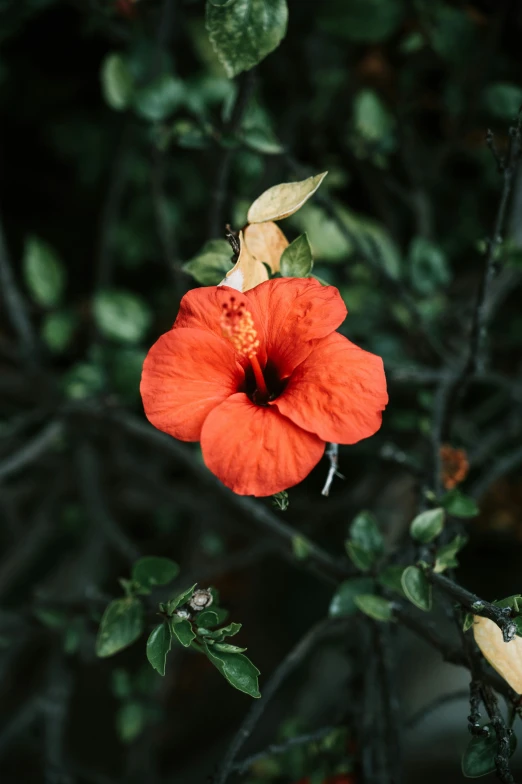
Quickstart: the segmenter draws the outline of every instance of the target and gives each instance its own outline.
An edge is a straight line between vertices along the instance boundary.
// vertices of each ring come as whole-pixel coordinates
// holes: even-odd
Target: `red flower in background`
[[[320,460],[327,441],[351,445],[374,434],[380,427],[387,396],[382,359],[359,348],[335,331],[346,317],[346,309],[337,289],[310,279],[277,278],[265,282],[242,294],[225,286],[194,289],[183,297],[174,327],[159,338],[149,352],[143,367],[141,391],[146,416],[155,427],[183,441],[200,441],[205,464],[227,486],[239,495],[270,496],[302,481]]]

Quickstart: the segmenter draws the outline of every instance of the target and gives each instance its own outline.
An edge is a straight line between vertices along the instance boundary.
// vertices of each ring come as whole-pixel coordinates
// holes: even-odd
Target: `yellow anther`
[[[251,313],[245,307],[245,303],[242,301],[238,304],[235,297],[231,296],[228,303],[224,303],[220,323],[224,337],[230,340],[237,352],[250,359],[256,356],[260,343]]]

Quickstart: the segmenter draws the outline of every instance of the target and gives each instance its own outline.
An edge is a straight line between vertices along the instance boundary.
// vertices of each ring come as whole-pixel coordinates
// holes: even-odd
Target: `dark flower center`
[[[286,387],[289,378],[281,379],[275,365],[269,360],[263,371],[263,376],[266,384],[267,392],[258,389],[255,376],[251,366],[248,366],[245,371],[245,382],[244,387],[241,391],[245,392],[251,401],[257,405],[268,405],[268,402],[273,400],[280,396]]]

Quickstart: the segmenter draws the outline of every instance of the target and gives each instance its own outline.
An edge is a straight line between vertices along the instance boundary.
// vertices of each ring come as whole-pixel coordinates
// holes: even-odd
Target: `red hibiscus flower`
[[[229,488],[241,495],[268,496],[301,482],[321,459],[327,441],[351,445],[374,434],[380,428],[383,410],[387,402],[386,383],[381,358],[361,349],[335,331],[348,312],[336,288],[308,279],[277,278],[265,282],[242,294],[225,286],[195,289],[184,295],[174,327],[158,339],[145,358],[140,389],[146,414],[152,425],[182,441],[201,441],[203,457],[208,468]]]

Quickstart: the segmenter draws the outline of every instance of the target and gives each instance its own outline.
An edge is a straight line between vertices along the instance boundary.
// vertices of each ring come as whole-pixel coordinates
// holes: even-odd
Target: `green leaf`
[[[464,617],[463,626],[463,628],[462,626],[464,632],[468,631],[473,625],[474,621],[474,617],[473,613],[469,612],[467,612]]]
[[[282,491],[277,493],[272,496],[272,505],[281,511],[286,511],[289,507],[289,497],[287,491]]]
[[[451,274],[446,255],[439,247],[429,240],[423,237],[417,237],[412,240],[409,250],[408,259],[412,284],[419,293],[425,295],[431,295],[439,288],[449,283],[451,279]]]
[[[136,641],[143,631],[144,619],[143,606],[139,599],[132,597],[113,600],[106,609],[101,620],[96,643],[96,654],[100,657],[108,657],[124,649]]]
[[[129,697],[132,691],[132,685],[129,672],[122,668],[115,668],[111,674],[111,689],[114,696],[121,700]]]
[[[421,543],[426,544],[430,542],[438,536],[443,530],[445,518],[445,511],[441,508],[437,508],[420,513],[415,517],[410,526],[410,534],[412,538]]]
[[[85,362],[81,362],[72,366],[63,379],[63,386],[64,394],[68,399],[79,400],[87,398],[96,395],[104,389],[106,379],[103,369],[96,364]]]
[[[345,543],[346,552],[356,567],[362,571],[369,571],[372,567],[375,561],[375,556],[348,539]]]
[[[204,610],[196,616],[196,620],[198,627],[202,627],[206,629],[211,629],[219,624],[220,622],[219,616],[216,610]]]
[[[280,264],[281,266],[281,275],[284,277],[292,277],[303,278],[308,276],[311,272],[313,265],[313,260],[311,247],[306,233],[297,238],[285,248],[281,256]]]
[[[456,558],[457,553],[464,547],[468,540],[468,537],[464,535],[457,535],[451,542],[438,548],[434,569],[435,572],[439,573],[444,571],[449,568],[456,568],[459,564]]]
[[[388,38],[398,29],[404,14],[404,4],[401,0],[341,0],[332,0],[322,9],[320,3],[318,7],[321,11],[319,18],[319,26],[326,32],[334,36],[351,41],[361,43],[373,43],[382,41]]]
[[[176,609],[186,603],[190,599],[194,592],[197,586],[197,583],[190,588],[184,591],[172,599],[167,603],[167,611],[169,614],[173,613]]]
[[[494,601],[493,604],[501,608],[509,608],[513,610],[517,613],[522,612],[522,595],[516,594],[517,595],[512,595],[503,599]]]
[[[444,495],[440,502],[449,514],[455,517],[464,518],[471,518],[478,515],[480,511],[474,499],[461,493],[458,489],[450,491]]]
[[[177,577],[179,573],[179,567],[175,562],[165,557],[147,556],[139,559],[133,566],[132,571],[132,580],[142,588],[149,591],[156,585],[166,585]]]
[[[176,78],[169,74],[164,74],[159,76],[152,82],[138,91],[135,96],[133,104],[137,114],[149,121],[158,122],[165,120],[181,106],[185,97],[185,88],[182,80]]]
[[[380,621],[388,621],[393,620],[393,612],[391,603],[387,600],[379,596],[371,594],[362,594],[355,597],[355,604],[363,613],[375,620]]]
[[[486,110],[492,115],[500,119],[507,121],[513,120],[517,115],[519,110],[522,105],[522,88],[516,84],[504,83],[497,83],[485,89],[483,99]]]
[[[166,659],[171,647],[171,631],[168,622],[164,621],[152,631],[148,639],[146,647],[146,652],[147,658],[152,667],[161,675],[165,676]]]
[[[374,586],[374,582],[371,578],[362,577],[342,582],[338,587],[331,601],[329,609],[329,617],[341,617],[354,614],[357,610],[357,606],[355,603],[355,599],[358,595],[370,593]]]
[[[350,539],[352,542],[367,552],[376,556],[381,555],[384,551],[384,541],[376,519],[369,511],[363,511],[358,514],[352,522],[349,529]]]
[[[227,637],[235,636],[242,628],[242,624],[233,622],[224,627],[217,629],[213,631],[206,631],[206,636],[216,640],[221,641]]]
[[[423,571],[419,568],[415,566],[409,566],[404,571],[402,577],[402,586],[407,598],[420,609],[424,611],[430,611],[432,604],[432,588]]]
[[[402,575],[405,567],[398,565],[390,565],[383,570],[379,575],[377,579],[381,586],[388,589],[396,592],[405,597],[403,586],[402,588]]]
[[[130,743],[136,739],[143,729],[145,725],[145,712],[142,704],[134,701],[130,701],[124,703],[117,712],[116,717],[116,728],[121,741],[124,743]]]
[[[244,144],[253,150],[266,155],[279,154],[283,153],[283,147],[275,135],[267,128],[254,126],[244,129],[241,137]]]
[[[294,556],[297,560],[305,560],[309,556],[310,552],[310,543],[308,539],[300,535],[296,535],[292,537],[292,548]]]
[[[288,18],[287,0],[229,0],[222,2],[215,0],[208,0],[206,8],[206,25],[212,45],[227,74],[231,78],[243,71],[253,68],[279,45],[286,33]]]
[[[101,333],[106,337],[122,343],[136,343],[144,337],[149,327],[151,320],[151,312],[146,302],[133,293],[121,290],[107,290],[99,293],[95,296],[93,307],[94,320]]]
[[[204,246],[199,254],[182,266],[183,271],[192,276],[196,281],[205,286],[217,285],[222,281],[226,274],[233,267],[232,256],[232,250],[230,244],[225,240],[210,240]]]
[[[209,659],[232,686],[254,698],[258,698],[261,696],[258,685],[258,677],[260,672],[247,657],[240,653],[231,653],[215,651],[215,646],[212,648],[205,644],[205,651]]]
[[[214,644],[212,649],[214,652],[218,651],[228,653],[241,653],[247,650],[247,648],[243,648],[230,644],[218,642]]]
[[[373,90],[365,89],[358,92],[354,98],[353,107],[353,118],[355,129],[364,139],[371,143],[379,142],[391,136],[395,124],[392,116],[383,103],[378,95]]]
[[[134,89],[133,78],[124,58],[120,54],[112,53],[107,56],[103,62],[101,70],[101,77],[102,91],[106,102],[113,109],[119,111],[126,109],[130,103]]]
[[[61,310],[46,314],[42,322],[41,331],[42,338],[50,351],[56,354],[62,353],[70,346],[77,323],[77,318],[73,313]]]
[[[489,733],[488,735],[472,737],[466,749],[462,758],[462,771],[464,776],[468,778],[477,778],[496,771],[495,759],[498,753],[498,741],[493,727],[486,725],[485,728]],[[517,741],[516,736],[513,732],[509,737],[510,755],[511,757],[516,749]]]
[[[190,647],[191,643],[195,639],[196,635],[192,628],[190,621],[184,619],[180,619],[174,616],[171,620],[171,627],[172,633],[184,647]]]
[[[26,240],[23,259],[23,269],[25,281],[32,297],[37,304],[45,308],[51,308],[56,306],[60,303],[65,285],[66,273],[62,263],[50,245],[36,237],[30,237]]]

